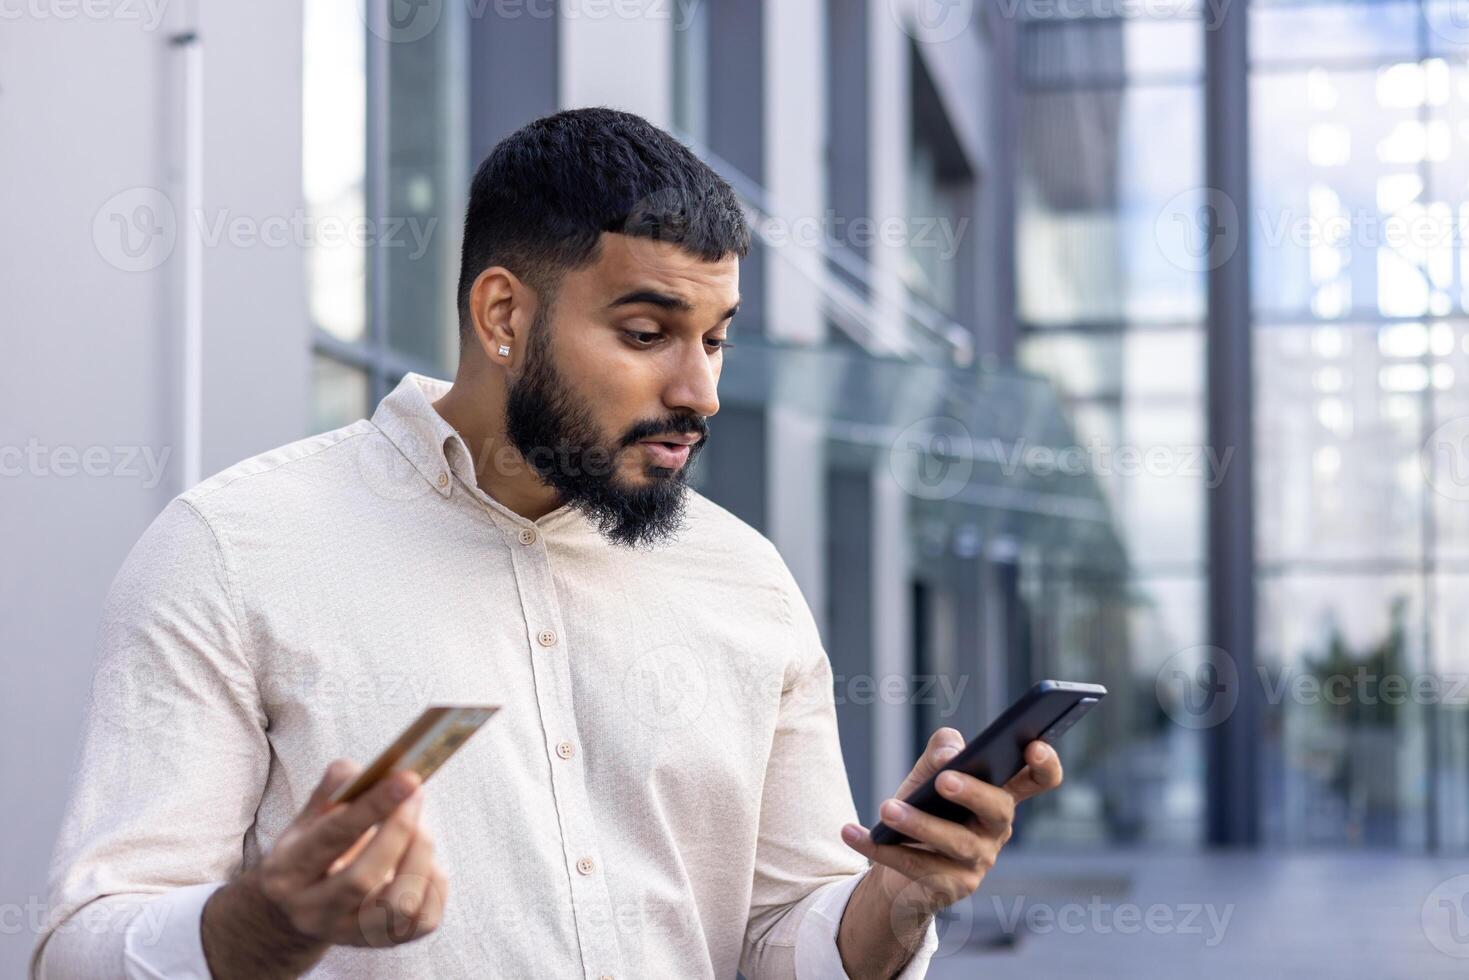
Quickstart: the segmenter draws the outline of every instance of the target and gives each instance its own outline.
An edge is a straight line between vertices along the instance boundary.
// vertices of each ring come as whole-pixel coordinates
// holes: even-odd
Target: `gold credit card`
[[[406,770],[416,771],[424,782],[452,755],[499,709],[499,705],[439,705],[428,707],[365,769],[353,780],[336,791],[329,802],[350,802],[369,790],[375,784],[393,773]]]

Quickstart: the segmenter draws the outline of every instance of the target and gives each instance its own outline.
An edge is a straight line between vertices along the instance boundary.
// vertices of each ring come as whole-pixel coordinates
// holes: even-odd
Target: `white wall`
[[[558,16],[560,107],[605,106],[639,114],[654,124],[666,128],[672,124],[673,31],[684,5],[660,0],[624,0],[618,3],[561,3]]]
[[[178,172],[179,52],[168,44],[188,13],[184,4],[103,4],[103,18],[85,16],[91,5],[6,5],[0,28],[0,210],[6,217],[0,248],[0,469],[0,651],[6,671],[0,690],[0,778],[6,786],[0,838],[0,976],[22,976],[34,936],[28,907],[44,901],[45,871],[65,796],[91,673],[97,617],[108,585],[133,541],[179,487],[179,247],[149,271],[128,271],[112,213],[130,221],[154,188],[172,194]],[[309,349],[299,248],[223,244],[203,249],[203,471],[206,475],[252,453],[303,435],[309,412]],[[255,226],[271,216],[288,220],[300,203],[300,9],[292,0],[206,0],[200,17],[204,54],[204,206]],[[151,477],[144,453],[166,466]],[[142,252],[144,264],[167,251]]]

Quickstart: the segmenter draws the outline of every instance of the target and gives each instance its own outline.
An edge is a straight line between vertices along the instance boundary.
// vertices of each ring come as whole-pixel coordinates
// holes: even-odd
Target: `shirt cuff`
[[[208,899],[225,882],[212,882],[176,888],[161,894],[144,905],[127,926],[124,937],[124,961],[128,980],[212,980],[202,945],[201,924],[203,908]]]
[[[794,956],[796,977],[800,980],[850,980],[841,961],[837,938],[841,919],[852,893],[865,875],[872,871],[869,869],[844,880],[821,886],[812,894],[810,903],[799,925]],[[920,980],[926,975],[929,962],[939,943],[935,922],[930,920],[923,941],[899,974],[896,980]]]

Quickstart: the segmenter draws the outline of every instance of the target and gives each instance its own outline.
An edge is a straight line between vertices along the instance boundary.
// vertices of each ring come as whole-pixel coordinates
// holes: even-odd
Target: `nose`
[[[665,406],[675,413],[691,413],[707,417],[715,415],[720,407],[717,392],[719,358],[710,358],[701,341],[688,347],[671,365],[672,374],[665,387],[664,398]]]

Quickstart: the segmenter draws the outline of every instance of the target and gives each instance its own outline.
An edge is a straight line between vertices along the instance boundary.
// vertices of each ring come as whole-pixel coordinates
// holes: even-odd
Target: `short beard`
[[[542,308],[531,327],[522,375],[508,387],[505,422],[508,438],[538,477],[566,503],[585,514],[608,541],[626,547],[651,547],[668,540],[683,528],[688,475],[707,438],[707,421],[701,416],[687,414],[637,423],[615,443],[604,443],[587,403],[563,382],[552,357],[548,312]],[[670,433],[691,433],[701,436],[680,469],[649,466],[646,471],[652,482],[641,488],[627,487],[618,480],[618,467],[627,452],[639,452],[637,441]]]

